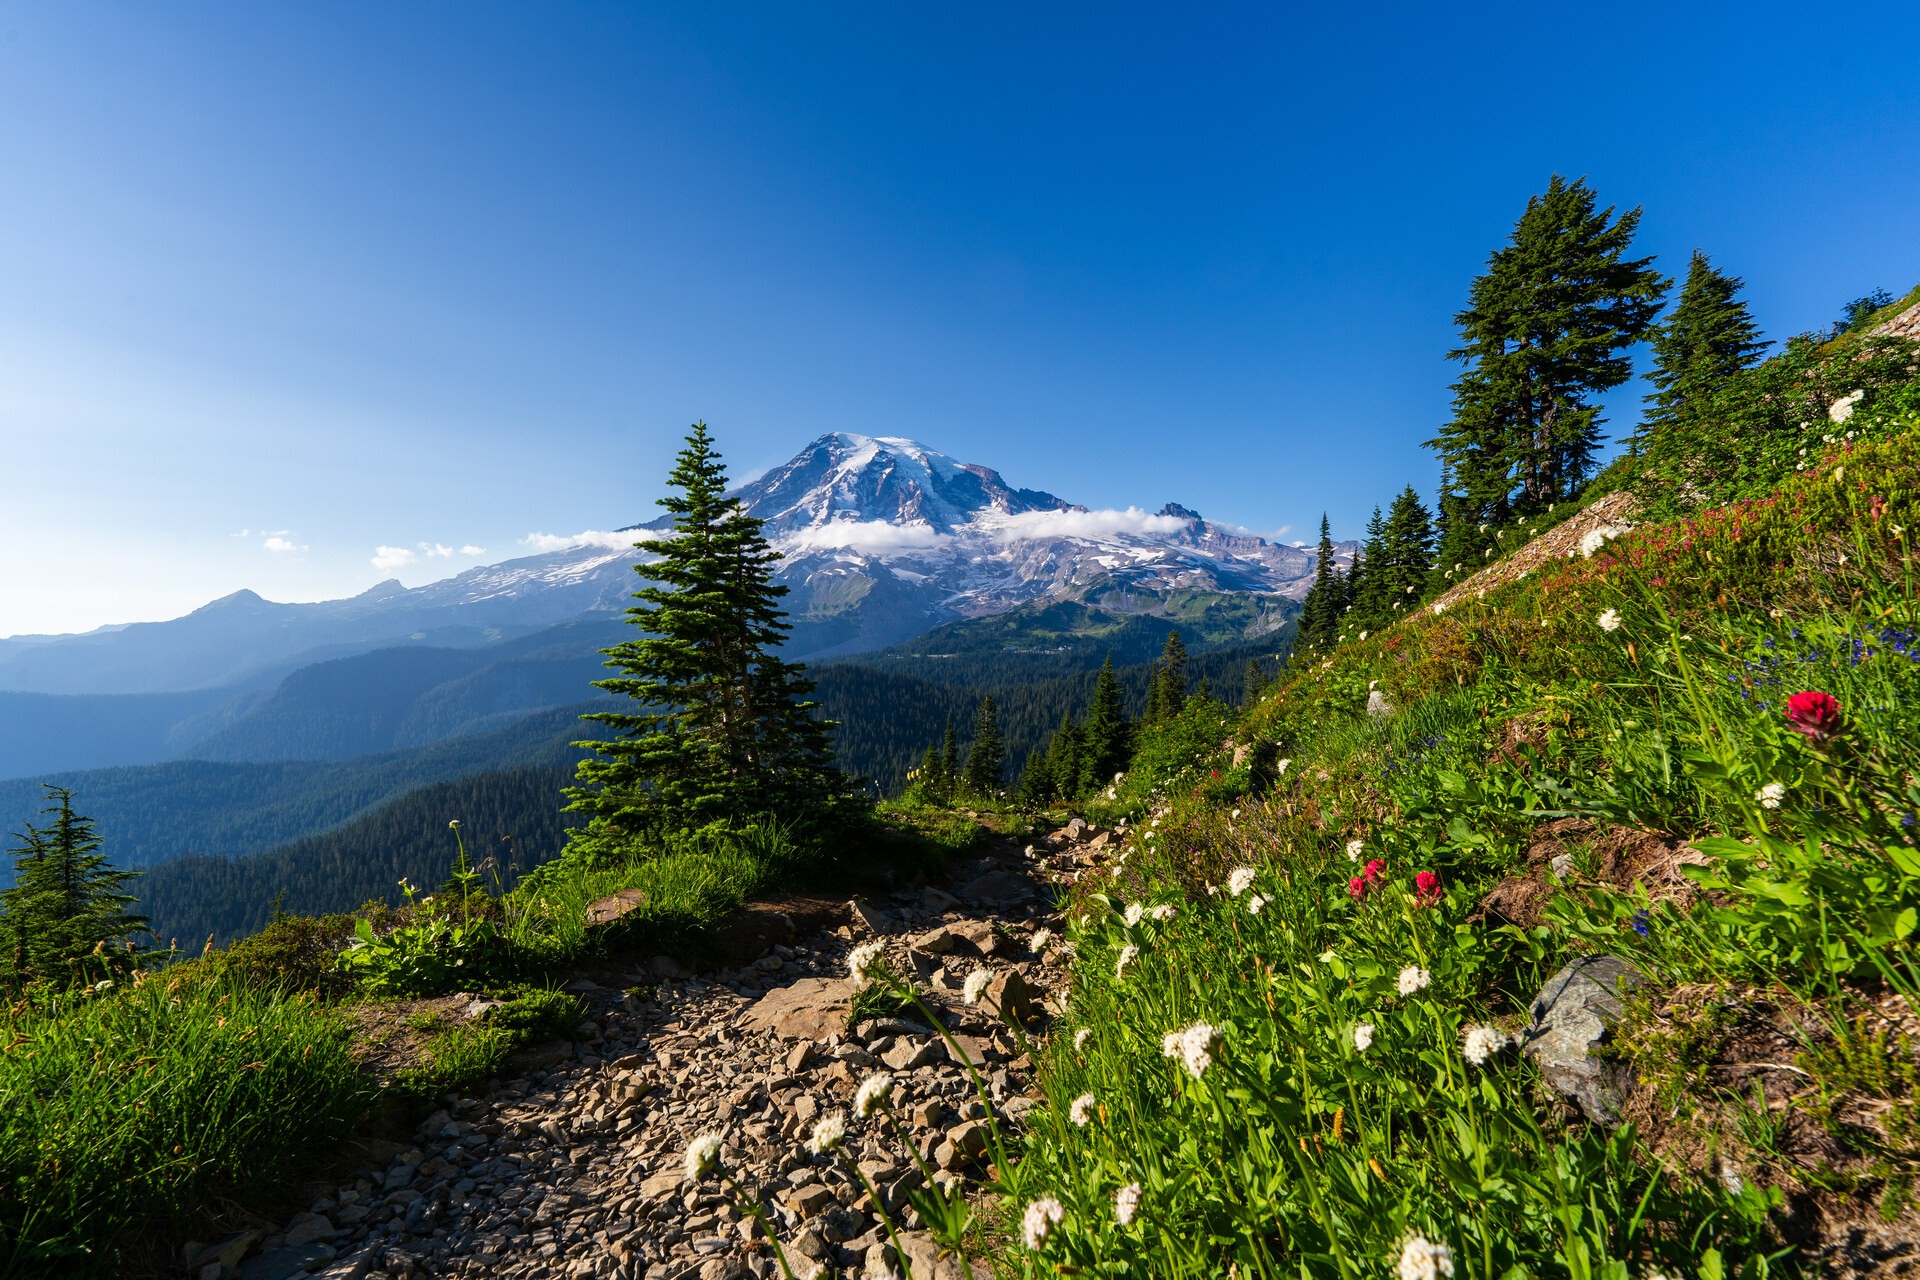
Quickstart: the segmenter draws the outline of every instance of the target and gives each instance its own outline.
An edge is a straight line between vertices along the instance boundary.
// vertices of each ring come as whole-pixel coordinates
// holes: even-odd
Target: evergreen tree
[[[1529,515],[1572,496],[1589,475],[1601,437],[1601,418],[1592,398],[1623,384],[1633,373],[1625,350],[1645,337],[1669,283],[1650,267],[1652,258],[1627,258],[1640,216],[1638,208],[1614,218],[1612,208],[1596,210],[1596,196],[1583,179],[1570,183],[1555,174],[1546,193],[1531,198],[1508,243],[1490,257],[1487,271],[1473,283],[1468,307],[1455,316],[1464,342],[1449,355],[1469,366],[1454,388],[1453,418],[1428,445],[1438,450],[1454,485],[1443,504],[1451,519],[1504,524],[1514,515]]]
[[[1296,636],[1296,645],[1302,649],[1318,651],[1330,650],[1336,642],[1345,602],[1345,586],[1338,571],[1328,516],[1323,512],[1317,549],[1314,580],[1304,599]]]
[[[1268,682],[1269,677],[1265,666],[1256,658],[1249,658],[1246,664],[1243,677],[1243,701],[1245,706],[1251,706],[1258,701]]]
[[[951,715],[946,721],[940,752],[940,764],[939,771],[940,789],[938,798],[944,803],[952,799],[960,784],[960,762],[955,729]]]
[[[1376,511],[1375,521],[1370,522],[1366,574],[1350,625],[1375,631],[1407,615],[1423,599],[1430,575],[1433,535],[1430,513],[1410,485],[1395,498],[1383,520]]]
[[[1052,778],[1047,763],[1046,754],[1041,748],[1028,752],[1015,789],[1015,795],[1018,803],[1027,808],[1040,808],[1052,799]]]
[[[995,704],[990,696],[983,696],[976,712],[973,739],[967,756],[962,785],[965,793],[985,798],[997,795],[1003,782],[1004,752]]]
[[[1131,726],[1126,716],[1122,693],[1109,654],[1099,674],[1083,731],[1080,792],[1106,786],[1114,774],[1125,769],[1130,757]]]
[[[616,735],[575,744],[596,754],[580,762],[568,809],[592,815],[587,825],[572,832],[569,846],[593,857],[630,855],[651,832],[776,814],[784,821],[822,816],[849,793],[847,780],[832,764],[828,723],[813,718],[812,681],[776,655],[789,629],[778,602],[787,590],[771,580],[778,554],[766,542],[761,523],[726,496],[727,474],[704,423],[695,424],[668,480],[675,491],[659,501],[674,517],[670,536],[645,544],[658,561],[634,565],[636,572],[656,584],[637,590],[626,616],[643,634],[603,651],[618,675],[595,684],[630,700],[631,710],[593,712],[584,717],[610,726]]]
[[[0,894],[0,935],[8,948],[0,958],[0,976],[9,982],[90,980],[126,962],[124,946],[95,972],[85,969],[87,958],[147,927],[147,919],[128,910],[136,898],[122,890],[138,873],[113,867],[103,853],[92,820],[74,812],[70,790],[49,785],[43,789],[52,804],[42,812],[53,817],[44,828],[28,824],[11,853],[15,866],[15,884]]]
[[[1373,582],[1376,572],[1375,561],[1384,556],[1385,516],[1376,505],[1366,526],[1360,549],[1346,578],[1346,598],[1335,633],[1336,640],[1341,633],[1356,639],[1362,631],[1377,630],[1384,622],[1374,614],[1384,607],[1385,587],[1376,588]]]
[[[1744,302],[1737,297],[1745,281],[1714,269],[1706,255],[1695,250],[1674,312],[1651,332],[1654,367],[1647,377],[1656,390],[1645,399],[1649,407],[1641,431],[1633,438],[1636,447],[1646,432],[1673,424],[1694,421],[1705,403],[1737,374],[1756,363],[1770,343],[1762,340]]]
[[[1047,753],[1047,767],[1053,796],[1063,800],[1072,800],[1081,793],[1083,768],[1082,732],[1070,716],[1063,716],[1061,724],[1050,741]]]
[[[1156,665],[1150,684],[1146,718],[1149,723],[1169,719],[1178,714],[1187,696],[1187,654],[1178,629],[1169,631],[1160,659]]]

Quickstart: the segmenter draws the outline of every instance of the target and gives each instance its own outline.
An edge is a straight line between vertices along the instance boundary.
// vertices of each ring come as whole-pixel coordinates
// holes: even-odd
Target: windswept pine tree
[[[963,790],[968,794],[981,797],[990,797],[998,794],[1003,783],[1004,765],[1004,747],[995,705],[991,696],[983,696],[976,711],[973,736],[961,781]]]
[[[1601,210],[1583,178],[1570,183],[1555,174],[1546,192],[1530,199],[1507,244],[1493,253],[1471,290],[1469,305],[1456,316],[1463,343],[1449,355],[1469,366],[1454,386],[1453,418],[1428,445],[1440,453],[1452,486],[1441,500],[1451,528],[1458,530],[1532,514],[1573,496],[1591,472],[1603,433],[1596,397],[1624,383],[1633,373],[1626,351],[1646,336],[1669,284],[1646,259],[1629,257],[1641,210]],[[1481,551],[1450,540],[1449,554],[1464,561]]]
[[[1705,254],[1695,250],[1674,311],[1652,331],[1651,342],[1655,363],[1647,378],[1656,390],[1645,399],[1649,407],[1641,430],[1633,437],[1636,446],[1646,434],[1677,424],[1697,422],[1700,410],[1740,372],[1754,365],[1770,344],[1760,339],[1759,332],[1739,294],[1745,281],[1715,269]]]
[[[592,816],[570,836],[569,848],[593,857],[634,855],[648,836],[663,830],[742,822],[767,814],[787,822],[822,817],[850,793],[847,781],[832,762],[829,724],[815,718],[811,681],[777,654],[789,628],[778,602],[787,590],[771,579],[778,556],[765,539],[761,523],[728,498],[726,471],[704,423],[695,424],[668,480],[674,491],[659,501],[674,516],[670,536],[644,545],[655,558],[634,568],[654,584],[636,591],[626,619],[642,634],[603,651],[618,674],[595,685],[629,700],[628,708],[586,715],[616,731],[612,740],[592,739],[575,744],[595,753],[577,766],[578,785],[568,789],[569,809]]]
[[[136,898],[123,889],[138,874],[110,865],[91,819],[74,812],[70,790],[47,785],[49,824],[39,827],[28,823],[10,854],[14,862],[14,885],[0,894],[0,980],[12,985],[44,980],[60,984],[96,980],[124,966],[127,939],[147,928],[148,919],[129,910]]]

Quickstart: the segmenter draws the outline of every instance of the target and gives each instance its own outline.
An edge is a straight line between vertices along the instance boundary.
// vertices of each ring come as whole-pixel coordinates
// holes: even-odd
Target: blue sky
[[[1749,281],[1749,301],[1770,337],[1827,324],[1849,297],[1920,282],[1920,8],[1909,4],[1510,6],[1332,6],[44,4],[0,11],[0,635],[171,616],[243,586],[282,600],[348,595],[390,575],[414,583],[526,552],[525,538],[646,520],[686,423],[705,417],[739,475],[779,462],[825,429],[905,435],[1089,506],[1188,504],[1212,518],[1304,538],[1325,508],[1345,536],[1405,482],[1431,492],[1438,468],[1420,445],[1446,416],[1452,320],[1476,271],[1550,173],[1586,174],[1607,202],[1645,206],[1642,241],[1672,275],[1697,245]],[[1638,391],[1616,397],[1615,426],[1631,425]]]

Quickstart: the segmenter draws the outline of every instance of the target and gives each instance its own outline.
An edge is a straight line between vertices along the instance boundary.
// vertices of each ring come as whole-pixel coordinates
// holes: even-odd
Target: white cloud
[[[993,532],[1000,541],[1053,537],[1101,538],[1124,534],[1173,533],[1186,528],[1189,522],[1180,516],[1150,514],[1137,507],[1123,509],[1026,512],[1008,517]]]
[[[476,556],[481,556],[485,554],[485,549],[476,545],[466,544],[461,547],[459,553],[460,555],[469,557]]]
[[[442,544],[422,542],[419,546],[422,553],[429,558],[448,558],[454,554],[453,548]]]
[[[636,529],[621,531],[603,531],[589,530],[573,535],[556,535],[538,532],[528,534],[519,541],[539,554],[584,546],[612,548],[623,548],[663,536],[662,531]]]
[[[277,534],[264,539],[262,545],[265,550],[274,553],[292,553],[303,552],[309,549],[305,544],[296,544],[283,536]]]
[[[375,568],[383,571],[398,568],[411,563],[418,559],[416,554],[412,549],[382,545],[376,548],[376,552],[371,562]]]
[[[873,553],[932,548],[950,540],[951,536],[942,534],[924,523],[896,524],[883,520],[864,521],[836,520],[822,525],[780,535],[774,540],[783,548],[803,551],[831,548],[843,548]]]

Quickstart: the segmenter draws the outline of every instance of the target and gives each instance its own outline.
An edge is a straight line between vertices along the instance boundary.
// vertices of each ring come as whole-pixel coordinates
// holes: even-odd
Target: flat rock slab
[[[844,1029],[850,1008],[850,993],[848,980],[833,978],[802,978],[789,985],[769,991],[743,1014],[743,1025],[753,1029],[774,1031],[784,1037],[823,1040]]]
[[[1648,982],[1641,970],[1616,956],[1598,955],[1575,960],[1550,977],[1530,1006],[1531,1022],[1522,1034],[1522,1050],[1535,1058],[1547,1083],[1574,1102],[1595,1123],[1610,1126],[1618,1122],[1620,1104],[1630,1083],[1630,1073],[1622,1063],[1595,1053],[1624,1013],[1623,995]]]

